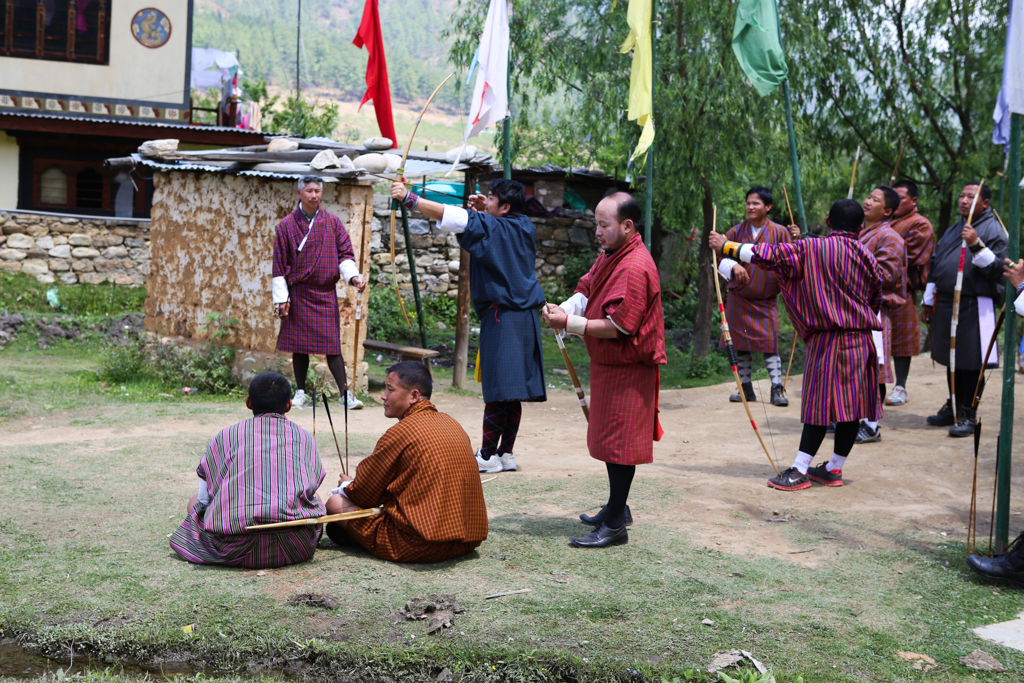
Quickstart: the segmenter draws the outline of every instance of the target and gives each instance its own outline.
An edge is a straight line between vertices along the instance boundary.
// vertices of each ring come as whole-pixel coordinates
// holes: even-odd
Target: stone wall
[[[96,284],[109,281],[120,285],[137,286],[145,284],[150,269],[150,221],[106,218],[89,218],[64,215],[0,211],[0,270],[10,272],[25,272],[45,283],[60,281],[67,284],[83,283]]]
[[[454,235],[438,229],[435,222],[414,211],[409,216],[410,232],[420,288],[424,291],[456,298],[457,294],[460,249]],[[563,210],[558,217],[550,218],[531,218],[537,228],[537,257],[535,264],[537,275],[542,285],[559,277],[564,271],[563,261],[567,255],[583,250],[596,252],[593,213]],[[378,282],[390,284],[390,198],[375,194],[371,246],[372,262],[377,266],[375,277]],[[402,287],[411,290],[411,278],[405,241],[399,216],[396,223],[396,263],[399,269]]]

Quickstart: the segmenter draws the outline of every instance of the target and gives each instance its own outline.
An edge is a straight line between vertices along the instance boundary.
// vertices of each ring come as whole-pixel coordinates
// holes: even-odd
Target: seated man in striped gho
[[[313,438],[309,433],[285,417],[291,406],[291,386],[286,378],[275,372],[265,372],[252,379],[246,403],[254,417],[222,430],[209,444],[196,470],[200,480],[197,493],[189,501],[185,520],[169,541],[171,548],[184,559],[197,564],[215,564],[248,568],[274,568],[302,562],[312,558],[322,531],[321,526],[301,526],[278,531],[245,533],[248,527],[322,516],[326,509],[316,492],[325,475]]]

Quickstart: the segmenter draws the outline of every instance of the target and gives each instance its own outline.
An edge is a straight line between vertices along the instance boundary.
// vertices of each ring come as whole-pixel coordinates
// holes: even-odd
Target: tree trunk
[[[942,191],[940,205],[939,214],[936,222],[933,223],[937,238],[941,238],[944,233],[952,224],[951,220],[953,212],[953,198],[947,187]]]
[[[713,305],[716,299],[714,292],[714,277],[716,277],[712,264],[712,258],[708,238],[713,227],[713,214],[714,210],[712,189],[707,179],[703,178],[701,182],[704,190],[702,200],[703,228],[701,234],[698,256],[698,305],[694,327],[693,351],[694,357],[706,357],[710,350],[710,341]]]

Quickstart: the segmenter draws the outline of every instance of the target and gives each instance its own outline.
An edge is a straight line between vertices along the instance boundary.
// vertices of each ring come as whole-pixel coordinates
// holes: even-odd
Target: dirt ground
[[[781,532],[787,520],[825,509],[838,514],[853,510],[866,522],[863,538],[851,539],[868,547],[885,545],[889,533],[911,529],[962,540],[966,532],[974,460],[971,439],[948,438],[946,429],[927,426],[924,417],[935,412],[946,398],[944,370],[922,357],[914,360],[908,390],[911,401],[904,407],[886,408],[882,442],[856,446],[844,470],[845,487],[833,489],[817,485],[798,493],[770,490],[764,483],[773,472],[750,427],[742,406],[727,401],[735,386],[724,385],[661,392],[661,417],[667,435],[655,445],[654,464],[638,468],[637,478],[657,478],[659,485],[678,491],[668,506],[632,501],[637,526],[648,521],[686,529],[691,538],[727,553],[772,556],[813,568],[817,562],[812,554],[795,554],[790,536]],[[516,446],[518,473],[502,473],[484,486],[486,494],[511,478],[603,477],[604,465],[588,456],[585,444],[586,424],[571,391],[552,391],[546,403],[524,405],[522,424]],[[9,423],[2,437],[8,445],[88,442],[116,438],[209,434],[248,414],[241,403],[236,410],[219,405],[215,415],[130,425],[73,427],[65,415]],[[791,465],[800,437],[800,376],[790,378],[791,405],[786,409],[754,402],[750,407],[780,470]],[[984,424],[979,463],[979,538],[987,542],[999,417],[1000,372],[993,373],[987,399],[980,409]],[[457,418],[478,447],[483,403],[480,398],[439,391],[434,396],[438,408]],[[350,412],[350,433],[362,443],[373,443],[392,423],[378,406]],[[318,422],[318,441],[327,476],[319,493],[326,497],[341,471],[323,414]],[[1018,469],[1012,481],[1010,537],[1024,529],[1022,479]],[[186,496],[183,479],[145,483],[155,495]],[[289,417],[307,429],[312,429],[312,410],[294,410]],[[543,513],[574,517],[582,510],[564,510],[554,505]],[[1018,375],[1016,401],[1024,407],[1024,378]],[[831,455],[831,436],[823,444],[818,459]],[[768,394],[768,380],[755,387],[760,398]],[[1021,418],[1016,418],[1016,440],[1024,440]],[[510,511],[491,509],[492,518]],[[366,453],[353,453],[353,465]],[[333,412],[340,428],[340,411]],[[849,544],[850,537],[835,541]]]

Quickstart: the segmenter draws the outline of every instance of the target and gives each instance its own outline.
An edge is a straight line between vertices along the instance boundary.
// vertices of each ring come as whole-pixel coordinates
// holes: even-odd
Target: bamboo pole
[[[853,199],[854,194],[856,177],[860,154],[861,152],[861,147],[859,144],[858,146],[855,157],[847,199]]]
[[[584,391],[563,341],[562,330],[555,330],[554,331],[556,339],[558,345],[575,389],[580,406],[588,423],[589,423],[589,409]],[[544,307],[547,311],[548,305],[545,301]]]
[[[908,133],[905,139],[898,156],[894,167],[892,175],[890,179],[889,186],[892,187],[896,180],[901,160],[910,137]]]

